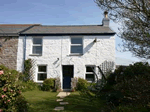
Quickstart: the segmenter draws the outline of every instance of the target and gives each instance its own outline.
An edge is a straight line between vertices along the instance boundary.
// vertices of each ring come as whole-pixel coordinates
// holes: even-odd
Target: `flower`
[[[0,112],[3,112],[2,108],[1,110],[0,108]]]
[[[1,97],[3,98],[7,95],[3,95]]]
[[[7,88],[4,88],[3,91],[6,92],[7,90]]]
[[[0,71],[0,75],[4,74],[4,73],[1,69]]]
[[[10,102],[10,100],[7,100],[7,102]]]

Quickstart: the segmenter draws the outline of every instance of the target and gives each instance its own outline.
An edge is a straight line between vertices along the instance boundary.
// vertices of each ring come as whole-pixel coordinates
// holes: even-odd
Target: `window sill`
[[[69,56],[82,56],[84,54],[77,54],[73,53],[75,54],[69,54]]]
[[[29,56],[42,56],[42,54],[29,54]]]

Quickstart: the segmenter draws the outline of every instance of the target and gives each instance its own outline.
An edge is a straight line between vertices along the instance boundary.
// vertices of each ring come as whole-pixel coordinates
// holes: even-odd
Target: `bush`
[[[25,98],[21,95],[19,95],[16,99],[15,106],[17,110],[17,112],[27,112],[28,108],[29,108],[28,103]]]
[[[77,86],[77,90],[82,91],[87,90],[88,84],[87,80],[80,78],[78,78]]]
[[[22,87],[17,84],[18,81],[20,77],[20,73],[14,70],[10,70],[4,66],[1,65],[0,68],[0,110],[6,112],[4,111],[8,112],[12,112],[12,111],[14,112],[19,111],[15,104],[16,104],[16,102],[17,98],[21,95],[21,91],[20,91]]]
[[[105,99],[106,103],[112,102],[113,104],[113,105],[117,106],[119,105],[117,104],[127,105],[131,105],[135,104],[135,106],[141,104],[145,105],[141,108],[145,109],[148,106],[145,106],[149,103],[150,99],[150,93],[149,95],[150,87],[150,67],[148,63],[145,63],[139,62],[132,65],[131,65],[127,67],[122,67],[122,66],[115,70],[115,72],[109,75],[108,79],[107,77],[107,82],[103,88],[98,94],[99,96],[103,96]],[[125,110],[127,111],[131,109],[132,111],[132,108],[128,108],[124,107]],[[120,112],[117,110],[113,112]],[[124,110],[119,110],[122,111],[124,112]],[[116,108],[119,109],[118,107]]]
[[[43,85],[41,89],[44,91],[50,91],[54,89],[55,88],[54,84],[55,86],[55,79],[53,78],[47,78],[49,79],[45,79],[43,83]]]
[[[26,60],[25,59],[24,66],[25,69],[23,73],[24,75],[24,81],[27,81],[32,80],[32,75],[31,77],[30,71],[32,67],[32,60],[30,59]]]
[[[35,82],[31,80],[30,80],[26,82],[22,82],[22,86],[23,86],[22,90],[23,92],[27,91],[31,91],[37,89],[38,89],[38,87],[39,85]]]

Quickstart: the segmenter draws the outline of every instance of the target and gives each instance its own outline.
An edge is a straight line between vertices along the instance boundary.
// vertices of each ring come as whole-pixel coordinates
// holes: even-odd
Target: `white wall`
[[[38,65],[42,64],[47,65],[47,76],[48,78],[53,77],[60,77],[62,81],[62,68],[61,70],[62,65],[74,65],[74,77],[78,77],[85,78],[85,65],[94,65],[98,66],[107,60],[107,61],[111,61],[115,62],[115,39],[114,37],[104,36],[82,36],[83,38],[83,55],[79,56],[70,56],[70,36],[44,36],[43,39],[43,51],[42,56],[30,56],[31,53],[32,55],[32,37],[30,36],[31,37],[28,36],[26,40],[26,59],[30,58],[34,60],[35,60],[35,76],[34,81],[38,82],[36,74],[37,74],[37,65],[40,64]],[[23,59],[23,41],[24,37],[19,37],[18,47],[17,62],[17,69],[18,71],[22,71]],[[93,42],[95,38],[97,38],[97,41],[98,42],[94,43]],[[99,77],[100,78],[101,78],[100,74]],[[59,57],[59,61],[58,59]]]

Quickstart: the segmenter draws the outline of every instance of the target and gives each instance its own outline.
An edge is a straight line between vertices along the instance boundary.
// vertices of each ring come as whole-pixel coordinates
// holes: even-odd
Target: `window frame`
[[[35,55],[42,55],[43,51],[43,37],[41,36],[34,36],[36,37],[32,37],[32,53],[30,54]],[[42,47],[42,49],[41,54],[35,53],[33,53],[33,47],[38,47],[36,46]],[[34,44],[34,38],[41,38],[41,44]]]
[[[70,39],[70,55],[83,55],[83,37],[81,36],[71,36]],[[71,53],[71,47],[74,46],[82,46],[82,53]],[[72,38],[81,38],[82,39],[82,43],[80,44],[72,44],[71,41]]]
[[[88,82],[90,83],[95,82],[96,79],[95,78],[96,78],[94,73],[95,71],[96,73],[96,66],[94,65],[86,65],[85,68],[85,78],[87,81]],[[94,78],[95,79],[93,81],[89,81],[86,79],[86,75],[88,74],[93,74]],[[87,67],[94,67],[94,72],[89,72],[87,72]]]
[[[40,64],[38,65],[37,66],[37,82],[43,82],[45,80],[38,80],[38,74],[42,73],[45,74],[46,74],[46,80],[47,78],[47,68],[48,68],[46,64]],[[46,66],[46,72],[39,72],[39,66]]]

